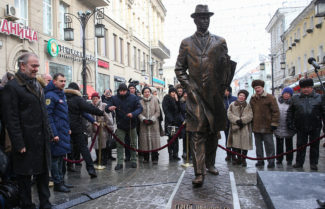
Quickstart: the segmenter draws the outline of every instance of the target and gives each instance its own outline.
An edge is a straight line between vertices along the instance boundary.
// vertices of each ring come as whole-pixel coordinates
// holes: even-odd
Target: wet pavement
[[[66,177],[66,182],[76,187],[71,189],[71,193],[65,194],[54,192],[51,187],[51,202],[60,206],[61,203],[85,196],[84,192],[90,194],[97,191],[110,190],[107,194],[92,200],[90,198],[86,201],[71,208],[85,209],[94,208],[94,209],[115,208],[132,209],[141,208],[170,208],[174,196],[177,189],[177,183],[184,174],[184,170],[181,165],[183,161],[169,161],[168,156],[167,149],[160,151],[158,166],[151,163],[145,165],[140,158],[136,169],[130,167],[129,163],[125,163],[124,168],[118,171],[113,170],[117,161],[109,161],[107,168],[97,171],[98,175],[98,179],[90,179],[85,169],[84,163],[79,172],[73,173],[69,172]],[[257,186],[257,182],[256,171],[280,171],[311,172],[309,166],[309,148],[307,148],[306,161],[303,169],[295,169],[291,166],[287,166],[285,159],[283,165],[277,165],[272,169],[267,169],[267,162],[264,168],[257,169],[255,166],[256,161],[247,160],[247,167],[237,166],[225,161],[226,153],[219,148],[217,152],[216,167],[220,169],[225,169],[234,173],[235,181],[241,209],[261,208],[267,208],[262,196]],[[321,140],[320,155],[318,168],[318,172],[325,173],[325,148],[321,146],[325,140]],[[250,150],[247,155],[254,157],[256,151]],[[223,133],[222,138],[219,143],[225,145]],[[166,144],[166,138],[162,138],[161,144]],[[180,139],[180,150],[181,150],[182,141]],[[37,197],[36,193],[34,192],[34,197]],[[56,207],[60,209],[65,207]]]

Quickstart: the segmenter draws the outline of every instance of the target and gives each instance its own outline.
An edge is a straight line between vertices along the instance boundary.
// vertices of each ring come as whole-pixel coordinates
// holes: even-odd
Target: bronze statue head
[[[194,18],[194,21],[197,27],[197,31],[202,32],[202,33],[206,32],[209,26],[210,21],[210,17],[214,14],[213,12],[209,12],[208,6],[206,5],[197,5],[193,14],[191,14],[191,17]]]

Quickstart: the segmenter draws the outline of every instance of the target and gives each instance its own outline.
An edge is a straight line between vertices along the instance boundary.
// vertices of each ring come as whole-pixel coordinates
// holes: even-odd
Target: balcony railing
[[[170,51],[162,42],[158,40],[158,42],[152,43],[152,52],[157,56],[162,59],[166,59],[170,58]]]
[[[109,6],[109,0],[90,0],[92,1],[86,0],[79,0],[81,1],[89,4],[89,3],[93,5],[94,7],[98,7]]]

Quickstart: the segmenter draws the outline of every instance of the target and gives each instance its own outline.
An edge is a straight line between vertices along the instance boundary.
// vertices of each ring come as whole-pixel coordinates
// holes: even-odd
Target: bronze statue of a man
[[[188,94],[186,105],[187,109],[186,124],[186,131],[191,132],[191,140],[193,152],[193,160],[195,175],[195,179],[191,182],[196,186],[202,186],[206,170],[213,174],[218,175],[218,171],[214,168],[219,131],[225,129],[227,117],[223,101],[223,97],[225,89],[231,82],[235,71],[236,63],[230,60],[225,39],[209,33],[208,29],[211,16],[215,13],[209,12],[208,5],[197,5],[195,11],[191,16],[194,20],[197,27],[195,34],[183,40],[180,47],[175,69],[176,77],[186,89]]]

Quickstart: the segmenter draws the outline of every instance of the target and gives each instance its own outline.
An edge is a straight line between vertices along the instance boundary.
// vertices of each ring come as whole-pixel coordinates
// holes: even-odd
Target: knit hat
[[[292,96],[293,95],[293,91],[292,88],[288,87],[285,87],[282,91],[282,96],[284,93],[288,93]]]
[[[238,97],[240,93],[242,93],[246,96],[245,97],[246,100],[249,94],[250,93],[246,90],[242,89],[243,90],[239,90],[237,95]]]
[[[310,78],[304,78],[306,79],[301,79],[299,82],[299,84],[300,88],[309,87],[315,86],[314,85],[314,83],[312,79]]]
[[[150,89],[149,90],[151,94],[152,92],[151,88],[147,87],[144,87],[142,90],[142,94],[144,94],[144,92],[146,89]]]
[[[68,87],[70,89],[78,90],[79,92],[80,89],[78,84],[74,82],[73,82],[69,84]]]
[[[93,94],[92,92],[91,99],[93,99],[95,97],[101,98],[100,97],[98,93],[99,92],[94,92]]]
[[[255,86],[260,86],[264,88],[265,82],[262,80],[253,80],[252,85],[253,89]]]
[[[124,90],[128,90],[128,89],[125,83],[121,83],[118,88],[118,91]]]
[[[171,94],[169,93],[173,92],[177,93],[176,87],[175,89],[172,85],[169,89],[168,93]]]

